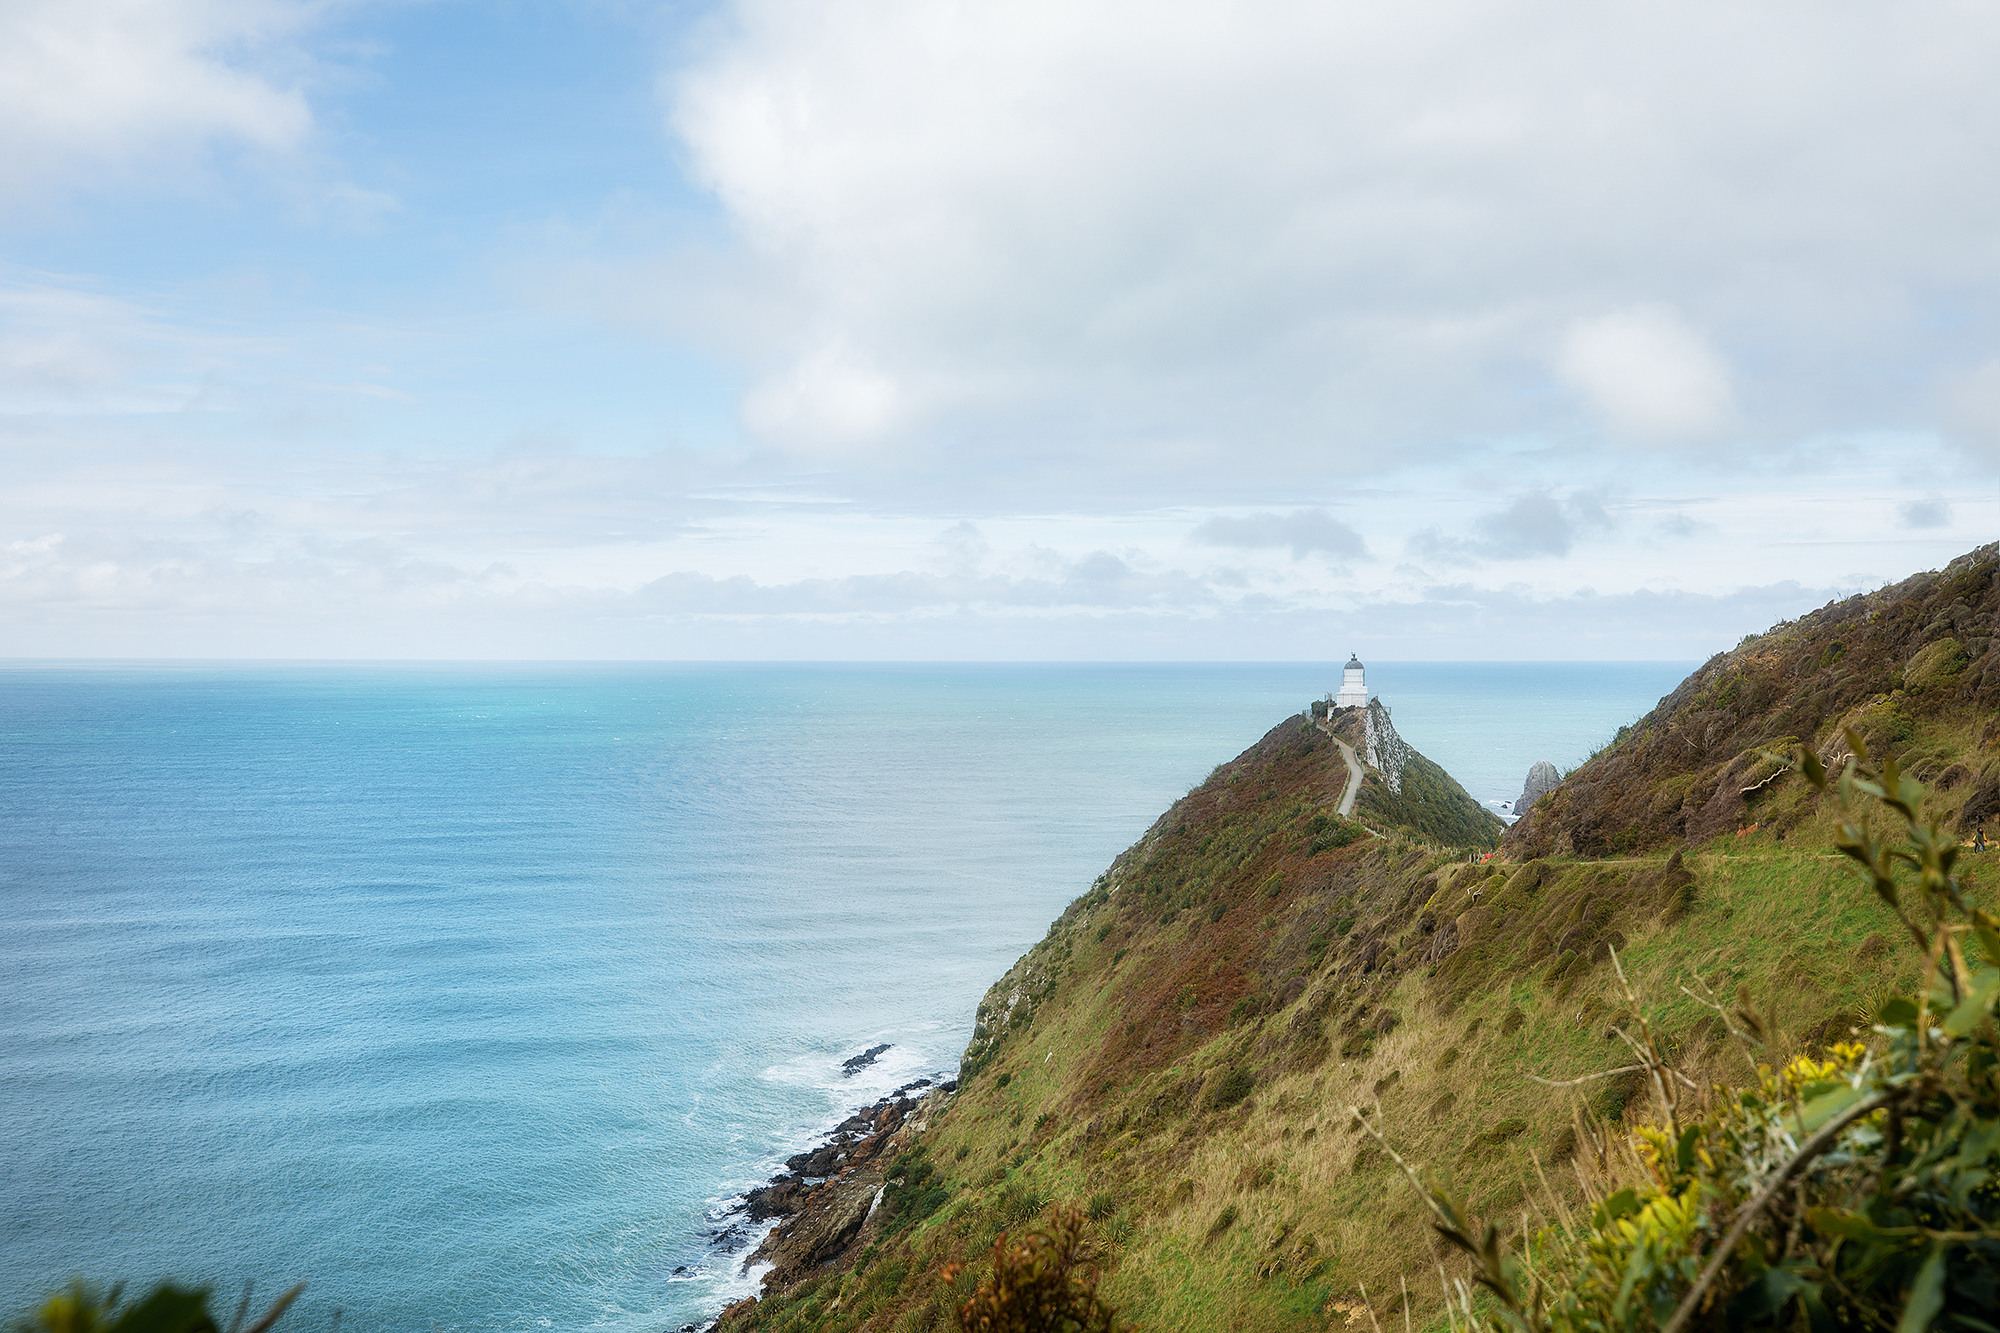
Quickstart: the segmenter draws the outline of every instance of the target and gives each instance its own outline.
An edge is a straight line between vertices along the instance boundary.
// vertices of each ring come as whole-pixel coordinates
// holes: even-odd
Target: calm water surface
[[[851,1106],[913,1077],[953,1067],[982,992],[1167,804],[1282,718],[1338,684],[1338,666],[357,666],[0,666],[0,1136],[0,1319],[21,1312],[73,1274],[141,1283],[167,1275],[271,1291],[302,1277],[313,1284],[286,1327],[323,1328],[339,1306],[344,1330],[661,1330],[708,1315],[742,1283],[729,1262],[704,1260],[703,1216]],[[1512,798],[1534,759],[1571,766],[1678,682],[1689,664],[1382,665],[1368,671],[1406,737],[1490,803]],[[880,1041],[894,1044],[878,1065],[843,1080],[839,1060]]]

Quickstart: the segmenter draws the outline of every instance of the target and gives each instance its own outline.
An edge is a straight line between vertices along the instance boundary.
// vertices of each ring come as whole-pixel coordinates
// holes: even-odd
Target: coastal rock
[[[935,1086],[926,1078],[898,1089],[844,1121],[821,1146],[787,1160],[788,1172],[747,1196],[751,1219],[782,1217],[747,1262],[771,1264],[762,1284],[766,1294],[782,1292],[868,1241],[869,1225],[884,1184],[884,1168],[955,1091],[956,1081]],[[745,1304],[737,1316],[725,1311],[717,1326],[723,1327],[755,1307]],[[826,1171],[823,1179],[807,1174],[814,1170]],[[929,1089],[920,1099],[907,1094]]]
[[[1533,764],[1527,773],[1522,793],[1513,804],[1513,812],[1519,817],[1526,817],[1535,802],[1560,784],[1561,775],[1552,763],[1542,760]]]
[[[850,1077],[859,1070],[873,1063],[878,1057],[892,1048],[892,1044],[886,1043],[869,1048],[862,1053],[841,1062],[845,1077]]]

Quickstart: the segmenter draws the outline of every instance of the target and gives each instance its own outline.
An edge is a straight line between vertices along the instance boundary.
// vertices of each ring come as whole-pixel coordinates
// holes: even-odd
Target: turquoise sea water
[[[0,666],[0,1137],[0,1319],[76,1274],[142,1283],[167,1274],[271,1292],[302,1277],[313,1285],[285,1327],[375,1330],[669,1329],[704,1317],[744,1284],[732,1260],[708,1256],[705,1217],[849,1108],[913,1077],[953,1068],[982,991],[1175,798],[1278,721],[1338,684],[1338,666],[320,666]],[[1677,682],[1687,664],[1383,665],[1368,673],[1407,738],[1492,803],[1514,796],[1531,761],[1573,765]],[[894,1045],[876,1065],[843,1080],[839,1061],[882,1041]]]

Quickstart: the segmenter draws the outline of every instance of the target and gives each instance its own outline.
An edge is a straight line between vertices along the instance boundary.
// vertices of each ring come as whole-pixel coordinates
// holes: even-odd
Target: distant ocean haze
[[[735,1259],[710,1255],[707,1218],[848,1109],[914,1077],[952,1071],[982,992],[1172,801],[1287,715],[1338,686],[1341,654],[1327,663],[1240,666],[16,665],[0,668],[0,882],[10,926],[0,937],[0,1107],[8,1164],[0,1188],[0,1317],[22,1312],[74,1275],[142,1284],[166,1275],[274,1292],[298,1278],[313,1283],[292,1323],[321,1328],[339,1305],[345,1330],[597,1328],[651,1332],[698,1319],[745,1286]],[[1692,664],[1368,664],[1401,733],[1492,807],[1512,798],[1536,758],[1571,767],[1673,687]],[[840,1061],[884,1041],[892,1049],[848,1078]]]

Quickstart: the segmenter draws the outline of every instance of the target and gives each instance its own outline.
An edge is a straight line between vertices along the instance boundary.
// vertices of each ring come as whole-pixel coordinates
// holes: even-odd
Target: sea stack
[[[1522,794],[1513,803],[1513,812],[1518,817],[1525,817],[1532,806],[1541,796],[1554,789],[1561,781],[1560,773],[1551,762],[1544,760],[1535,763],[1527,773]]]

